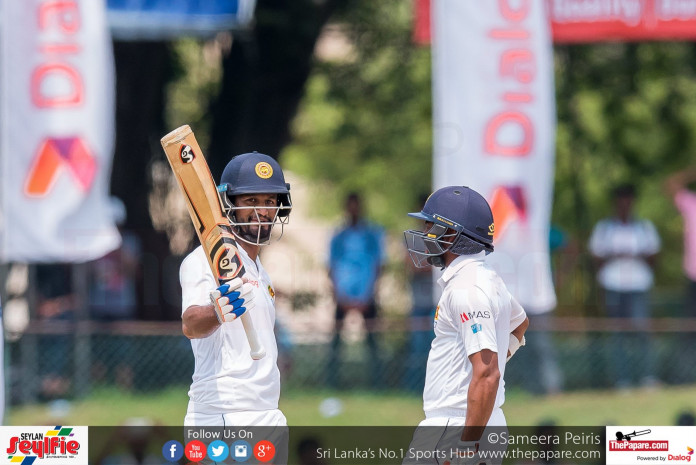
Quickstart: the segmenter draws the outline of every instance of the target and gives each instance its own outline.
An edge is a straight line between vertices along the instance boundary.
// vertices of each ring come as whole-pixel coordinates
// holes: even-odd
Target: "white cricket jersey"
[[[453,416],[455,411],[464,416],[466,411],[468,390],[472,377],[472,365],[468,357],[486,348],[498,354],[500,381],[494,407],[498,408],[504,403],[504,373],[510,333],[523,322],[526,316],[524,310],[511,295],[500,277],[484,263],[485,251],[475,255],[463,255],[456,258],[445,270],[438,282],[443,288],[443,293],[438,303],[434,324],[435,335],[428,358],[424,394],[424,410],[427,416]]]
[[[195,359],[195,368],[189,394],[189,411],[212,414],[219,413],[277,409],[280,392],[280,375],[277,365],[277,347],[274,331],[275,318],[274,295],[271,281],[258,258],[254,263],[240,246],[239,251],[245,270],[245,276],[254,287],[254,306],[249,312],[260,341],[266,351],[266,356],[258,361],[251,360],[249,344],[240,319],[224,323],[207,337],[190,340]],[[180,280],[182,288],[182,315],[191,305],[210,305],[209,293],[219,286],[210,270],[203,248],[199,246],[183,260],[180,270]]]
[[[657,254],[660,249],[660,238],[652,222],[645,220],[632,220],[626,223],[614,218],[598,221],[593,230],[589,244],[589,248],[592,254],[599,257],[611,257],[603,264],[598,273],[597,278],[602,287],[609,290],[621,292],[636,291],[640,292],[649,290],[653,284],[653,270],[643,256]]]

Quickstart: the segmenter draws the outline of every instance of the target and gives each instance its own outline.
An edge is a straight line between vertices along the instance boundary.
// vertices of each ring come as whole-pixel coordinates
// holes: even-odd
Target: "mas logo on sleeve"
[[[484,311],[479,311],[461,312],[460,317],[463,324],[473,318],[478,319],[487,318],[485,319],[491,318],[491,312],[488,310],[482,310]]]
[[[69,426],[35,426],[31,427],[11,426],[2,426],[0,430],[0,441],[5,452],[9,463],[25,465],[36,464],[59,465],[81,465],[88,462],[88,427],[84,426],[73,427]]]

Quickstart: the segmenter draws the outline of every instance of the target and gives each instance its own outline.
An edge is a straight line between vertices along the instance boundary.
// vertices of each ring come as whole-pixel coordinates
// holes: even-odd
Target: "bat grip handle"
[[[258,339],[256,331],[255,331],[251,317],[247,311],[241,315],[241,321],[247,336],[248,341],[250,346],[250,355],[253,360],[259,360],[263,358],[266,354],[265,348],[261,345]]]

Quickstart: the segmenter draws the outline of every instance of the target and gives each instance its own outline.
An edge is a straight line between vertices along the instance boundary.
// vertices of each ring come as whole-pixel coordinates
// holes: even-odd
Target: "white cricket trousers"
[[[287,421],[285,416],[279,409],[255,411],[245,411],[222,413],[202,413],[189,404],[189,407],[184,420],[184,426],[214,426],[218,427],[235,426],[287,427]]]
[[[253,433],[253,437],[244,439],[253,447],[260,440],[270,441],[275,447],[275,457],[266,465],[286,465],[288,460],[288,443],[289,435],[286,417],[279,409],[256,411],[246,411],[222,413],[215,414],[196,412],[190,403],[184,422],[185,430],[194,427],[209,427],[213,429],[233,429],[242,428]],[[207,458],[200,463],[206,465],[215,465]]]
[[[446,462],[451,462],[451,451],[458,443],[465,424],[466,416],[466,411],[457,409],[441,409],[433,411],[426,412],[426,419],[420,422],[414,433],[411,443],[402,464],[435,465],[442,465]],[[502,409],[495,407],[482,436],[481,444],[486,443],[485,439],[490,433],[500,434],[502,430],[507,430],[506,420]],[[485,461],[486,465],[497,465],[502,463],[502,459]],[[499,446],[504,450],[505,446]]]

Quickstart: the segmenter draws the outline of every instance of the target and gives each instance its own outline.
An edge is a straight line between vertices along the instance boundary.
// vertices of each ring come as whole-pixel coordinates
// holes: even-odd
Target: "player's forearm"
[[[516,345],[513,348],[513,339],[510,340],[510,346],[507,353],[507,360],[509,361],[512,356],[521,345],[524,345],[524,335],[529,326],[530,322],[528,317],[525,317],[522,323],[515,328],[510,334],[519,342],[514,344]]]
[[[475,441],[480,439],[482,433],[491,416],[495,403],[500,376],[499,372],[495,370],[484,376],[472,379],[468,392],[467,399],[467,411],[464,430],[461,439],[464,441]]]
[[[526,317],[524,321],[512,331],[512,333],[517,339],[521,341],[524,336],[525,333],[529,326],[529,319]]]
[[[190,306],[185,312],[182,319],[182,327],[184,335],[190,339],[194,339],[207,337],[217,329],[220,325],[213,308],[213,305],[206,305],[204,306]]]

